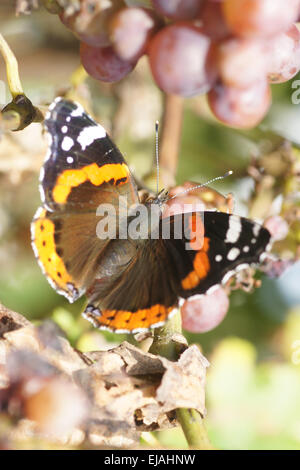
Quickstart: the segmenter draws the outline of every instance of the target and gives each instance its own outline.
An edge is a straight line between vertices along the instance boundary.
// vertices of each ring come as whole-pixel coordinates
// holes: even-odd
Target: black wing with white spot
[[[84,110],[80,104],[60,98],[57,98],[50,106],[45,121],[45,125],[49,143],[45,161],[40,173],[40,191],[43,204],[48,210],[53,210],[68,204],[73,207],[76,202],[82,206],[93,202],[92,194],[104,184],[113,184],[112,189],[127,195],[129,199],[129,204],[138,200],[135,183],[120,151],[112,141],[103,127],[94,121]],[[99,204],[99,197],[96,197],[96,203]],[[70,187],[64,191],[63,186]],[[79,189],[75,195],[74,188]],[[84,185],[84,193],[80,189]]]
[[[186,238],[166,240],[164,245],[173,261],[174,269],[174,278],[177,274],[178,284],[178,297],[188,298],[195,295],[208,293],[219,284],[224,284],[237,272],[262,262],[271,247],[271,236],[268,230],[257,223],[245,218],[220,212],[212,212],[208,211],[203,213],[192,213],[190,217],[200,214],[203,221],[204,231],[203,246],[198,250],[186,250]],[[171,223],[176,223],[175,217],[171,219]]]

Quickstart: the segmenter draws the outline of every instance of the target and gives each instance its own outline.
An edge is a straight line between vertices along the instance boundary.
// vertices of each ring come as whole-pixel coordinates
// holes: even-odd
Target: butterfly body
[[[224,283],[238,270],[261,261],[270,245],[270,233],[254,221],[217,211],[191,212],[164,217],[163,210],[168,198],[168,190],[163,190],[155,197],[140,201],[136,184],[120,152],[101,126],[89,117],[78,104],[59,98],[53,102],[46,117],[45,125],[49,139],[49,148],[40,176],[42,207],[38,209],[32,223],[32,245],[40,266],[52,286],[72,303],[85,293],[89,302],[83,315],[97,327],[119,332],[137,332],[160,326],[176,311],[181,299],[186,299],[209,292],[217,285]]]

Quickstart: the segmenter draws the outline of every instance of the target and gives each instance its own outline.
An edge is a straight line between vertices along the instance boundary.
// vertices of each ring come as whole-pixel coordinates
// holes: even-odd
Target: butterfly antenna
[[[156,121],[155,124],[155,153],[156,161],[157,179],[157,195],[159,191],[159,152],[159,150],[158,134],[159,128],[159,121]]]
[[[230,170],[223,175],[218,177],[216,177],[202,184],[197,185],[191,188],[185,190],[171,197],[169,200],[171,200],[179,196],[181,196],[187,193],[196,189],[198,189],[214,182],[218,180],[221,180],[233,174],[233,171]]]

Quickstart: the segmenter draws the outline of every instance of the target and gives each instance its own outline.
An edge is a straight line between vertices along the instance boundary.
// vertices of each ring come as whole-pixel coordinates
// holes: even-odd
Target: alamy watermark
[[[300,80],[298,79],[296,80],[294,80],[291,85],[292,88],[296,90],[291,94],[291,100],[294,105],[296,105],[300,104]]]
[[[126,203],[126,198],[120,197],[117,205],[105,203],[99,205],[96,211],[96,216],[100,218],[96,228],[96,233],[98,238],[103,240],[108,239],[129,239],[133,240],[160,239],[185,239],[185,249],[199,250],[203,247],[204,237],[204,211],[199,212],[198,204],[196,213],[194,204],[184,204],[172,205],[172,212],[176,214],[171,219],[168,217],[162,217],[162,213],[160,205],[155,203],[149,204],[138,204],[128,207]]]

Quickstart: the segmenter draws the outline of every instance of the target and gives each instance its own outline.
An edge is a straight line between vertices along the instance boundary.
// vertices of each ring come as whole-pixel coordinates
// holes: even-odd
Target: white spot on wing
[[[68,156],[66,160],[67,160],[67,163],[72,164],[74,162],[74,158],[72,156]]]
[[[261,227],[259,224],[255,223],[253,226],[253,234],[255,238],[257,238],[259,234]]]
[[[69,151],[74,144],[74,143],[73,139],[67,136],[65,136],[62,142],[61,147],[64,151]]]
[[[240,216],[232,215],[229,217],[229,227],[227,231],[226,236],[225,242],[228,243],[235,243],[238,241],[241,231],[242,228]]]
[[[40,182],[43,181],[45,175],[45,171],[43,165],[40,170],[39,180]]]
[[[239,256],[240,252],[240,250],[236,247],[232,247],[234,248],[231,248],[227,255],[227,259],[231,261],[233,261]]]
[[[223,278],[222,280],[222,284],[226,284],[229,279],[233,276],[234,276],[235,272],[234,270],[227,272]]]
[[[62,133],[67,133],[68,129],[68,128],[65,124],[64,127],[63,125],[61,129]]]
[[[74,117],[79,117],[83,115],[84,114],[84,110],[82,106],[80,104],[76,103],[76,108],[71,112],[71,116]]]
[[[40,183],[39,188],[39,189],[41,200],[44,204],[45,202],[45,198],[46,200],[45,193],[45,192],[42,185]]]
[[[96,126],[90,126],[83,129],[79,135],[77,140],[78,142],[81,146],[82,150],[86,150],[84,149],[95,141],[94,140],[98,139],[103,138],[106,136],[106,132],[104,128],[102,126],[98,125]]]
[[[245,263],[241,264],[237,266],[235,271],[238,272],[239,272],[248,268],[249,268],[249,264]]]
[[[259,258],[259,262],[262,263],[268,256],[269,255],[265,252],[261,254]]]
[[[130,331],[126,329],[118,329],[114,330],[114,333],[121,334],[126,334],[130,333]]]
[[[215,256],[215,261],[218,262],[222,261],[223,258],[222,255],[219,254]]]

